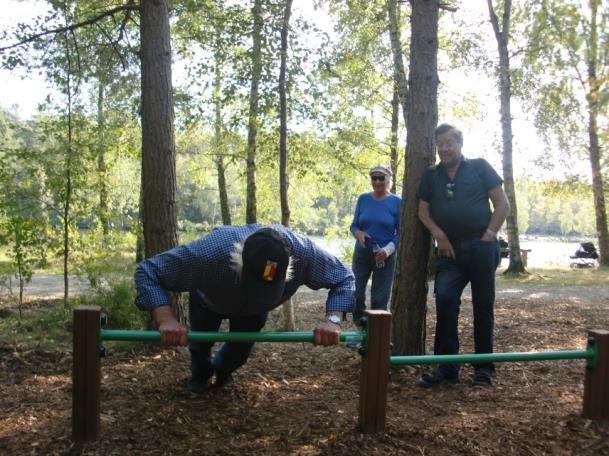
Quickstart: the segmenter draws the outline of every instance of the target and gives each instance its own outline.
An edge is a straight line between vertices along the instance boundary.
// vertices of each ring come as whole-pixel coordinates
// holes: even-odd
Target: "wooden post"
[[[589,339],[589,343],[594,343],[597,350],[597,357],[595,367],[587,367],[585,376],[583,406],[583,416],[588,419],[605,420],[609,420],[609,331],[605,330],[592,330],[588,332]]]
[[[362,433],[371,433],[384,431],[386,420],[387,389],[389,377],[390,345],[391,313],[378,310],[370,310],[365,312],[368,320],[367,324],[368,338],[363,356],[360,383],[359,425]]]
[[[74,442],[96,441],[99,435],[100,413],[100,308],[96,306],[79,306],[74,310],[73,333],[73,379],[72,438]]]

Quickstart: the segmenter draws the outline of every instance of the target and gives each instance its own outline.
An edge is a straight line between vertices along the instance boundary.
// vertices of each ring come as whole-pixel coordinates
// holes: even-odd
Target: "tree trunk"
[[[289,24],[292,4],[293,0],[286,0],[284,18],[281,33],[281,58],[279,80],[280,114],[279,169],[281,213],[281,223],[288,228],[290,224],[290,211],[288,199],[288,186],[287,163],[288,159],[287,142],[287,117],[286,76],[287,59]],[[295,319],[293,303],[291,297],[282,304],[284,316],[284,331],[295,331]]]
[[[99,219],[102,229],[105,238],[109,233],[109,218],[108,199],[107,170],[105,152],[106,152],[105,135],[105,81],[102,74],[103,70],[101,61],[98,61],[98,87],[97,110],[98,148],[98,169],[99,203]]]
[[[396,193],[397,170],[398,164],[398,143],[399,121],[399,112],[400,104],[398,88],[398,82],[394,79],[393,95],[391,104],[392,108],[390,142],[390,164],[394,177],[392,183],[391,192]]]
[[[393,324],[394,354],[420,354],[425,352],[427,296],[427,265],[429,253],[430,235],[418,218],[418,203],[416,193],[424,171],[434,162],[434,130],[437,124],[437,89],[438,85],[437,64],[439,4],[437,0],[412,0],[410,65],[409,69],[410,79],[408,89],[410,99],[408,105],[406,159],[402,196],[400,241],[391,307],[393,315]],[[404,100],[401,96],[402,105],[404,108]]]
[[[64,306],[68,308],[69,288],[69,254],[70,240],[69,233],[70,215],[72,192],[72,177],[71,173],[72,167],[73,143],[72,106],[72,87],[71,82],[72,70],[71,51],[69,48],[67,35],[65,37],[65,47],[67,63],[66,88],[68,101],[67,124],[68,129],[67,134],[67,154],[65,164],[65,197],[62,217],[63,229],[63,268],[64,290]]]
[[[221,56],[216,52],[215,59],[215,73],[214,96],[215,111],[214,132],[214,148],[215,162],[217,173],[219,197],[222,221],[223,225],[231,225],[231,218],[230,209],[228,203],[228,199],[226,183],[225,166],[222,148],[222,132],[223,128],[221,107],[221,86],[222,82],[221,75]]]
[[[281,50],[279,82],[280,114],[280,130],[279,153],[279,169],[280,191],[281,215],[281,223],[285,226],[289,226],[290,222],[290,212],[288,200],[288,186],[287,163],[288,156],[287,151],[287,108],[286,85],[286,75],[287,59],[288,41],[289,23],[291,11],[292,0],[286,0],[285,11],[281,34]]]
[[[587,95],[588,115],[589,154],[592,176],[592,186],[594,201],[596,225],[599,248],[599,265],[609,267],[609,233],[607,221],[606,205],[603,187],[603,182],[598,133],[597,117],[599,110],[599,101],[600,95],[599,90],[600,82],[597,75],[598,43],[598,27],[597,23],[598,5],[598,0],[591,0],[589,3],[591,12],[590,21],[590,38],[588,42],[589,49],[587,53],[589,90]]]
[[[168,6],[166,0],[143,0],[141,4],[141,36],[142,146],[143,225],[146,258],[169,249],[178,245],[177,226],[175,145],[173,125],[174,117],[171,75],[171,50]],[[174,314],[179,321],[184,321],[183,307],[180,299],[175,299],[173,305]]]
[[[402,108],[404,123],[407,129],[409,125],[408,121],[409,105],[409,90],[407,77],[403,61],[403,52],[401,46],[400,13],[397,0],[387,0],[387,6],[389,22],[389,32],[394,64],[394,79],[397,84],[397,89]]]
[[[256,223],[257,219],[256,178],[256,142],[258,122],[258,113],[259,85],[261,77],[262,66],[261,45],[261,39],[263,22],[262,17],[262,0],[255,0],[252,10],[253,20],[254,25],[253,30],[252,69],[251,84],[249,106],[248,139],[247,160],[247,173],[246,183],[247,187],[246,216],[246,224]]]
[[[526,273],[525,266],[521,258],[517,214],[517,207],[513,174],[512,147],[511,87],[509,53],[508,48],[511,7],[511,0],[505,0],[502,24],[500,29],[499,22],[493,7],[492,0],[487,0],[490,18],[498,46],[499,58],[499,74],[501,117],[503,148],[502,160],[503,164],[504,186],[510,205],[510,211],[507,217],[507,224],[508,242],[510,247],[509,264],[506,273]]]

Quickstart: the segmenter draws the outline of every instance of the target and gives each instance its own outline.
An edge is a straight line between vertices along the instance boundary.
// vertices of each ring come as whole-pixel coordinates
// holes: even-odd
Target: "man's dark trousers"
[[[472,299],[474,318],[474,340],[476,353],[493,353],[493,345],[495,282],[495,272],[500,260],[499,245],[497,241],[484,241],[477,238],[471,239],[451,241],[455,254],[455,259],[437,258],[436,265],[435,293],[437,317],[434,350],[434,354],[455,354],[459,353],[458,321],[462,293],[467,283],[471,283]],[[450,377],[458,376],[460,364],[445,364],[440,366],[440,370]],[[492,372],[494,368],[493,363],[475,364],[475,369],[486,369]]]
[[[211,351],[214,342],[200,342],[196,341],[189,344],[191,355],[191,370],[193,379],[203,382],[212,377],[215,371],[217,378],[223,378],[236,370],[246,362],[255,343],[243,342],[225,342],[212,360]],[[229,319],[229,331],[234,332],[258,332],[263,328],[269,313],[251,316],[230,317],[218,314],[206,308],[204,301],[197,293],[190,293],[189,313],[190,327],[194,331],[217,332],[223,319]]]

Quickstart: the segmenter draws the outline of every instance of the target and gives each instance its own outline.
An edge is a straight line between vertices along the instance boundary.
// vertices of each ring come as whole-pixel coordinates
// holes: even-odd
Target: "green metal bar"
[[[221,341],[238,342],[313,342],[313,332],[187,332],[188,341],[198,341],[217,342]],[[100,334],[101,340],[129,341],[155,341],[160,340],[160,331],[111,330],[101,329]],[[367,337],[364,331],[359,332],[342,332],[339,340],[344,341],[350,338],[354,338],[358,340],[363,340]]]
[[[500,362],[529,361],[552,360],[582,359],[593,360],[596,354],[596,349],[592,346],[584,350],[551,351],[549,352],[518,352],[478,354],[438,355],[402,356],[390,356],[390,365],[412,365],[452,363],[477,363]]]

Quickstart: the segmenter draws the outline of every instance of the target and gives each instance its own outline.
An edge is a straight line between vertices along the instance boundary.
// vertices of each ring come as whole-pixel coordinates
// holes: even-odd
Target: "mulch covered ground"
[[[102,361],[101,435],[98,442],[76,447],[71,441],[71,352],[44,352],[23,346],[0,346],[0,454],[77,454],[96,455],[129,454],[172,455],[196,454],[343,455],[403,454],[408,455],[543,455],[609,455],[609,422],[594,422],[581,417],[585,364],[583,360],[500,364],[492,388],[471,387],[471,366],[464,367],[460,384],[426,391],[415,385],[424,368],[403,368],[392,371],[389,387],[386,432],[367,436],[357,430],[360,358],[356,351],[345,347],[319,348],[306,344],[259,344],[248,364],[237,373],[235,385],[196,398],[186,391],[188,353],[182,350],[166,350],[135,344],[126,350],[111,350]],[[523,290],[516,293],[500,293],[496,305],[496,351],[584,349],[587,328],[609,329],[609,301],[605,287],[587,287],[553,299],[551,291]],[[324,292],[299,293],[295,299],[299,330],[310,330],[323,311]],[[462,351],[472,351],[471,303],[465,298],[461,317]],[[279,327],[280,313],[273,314],[266,330]],[[433,314],[429,314],[428,342],[433,341]]]

